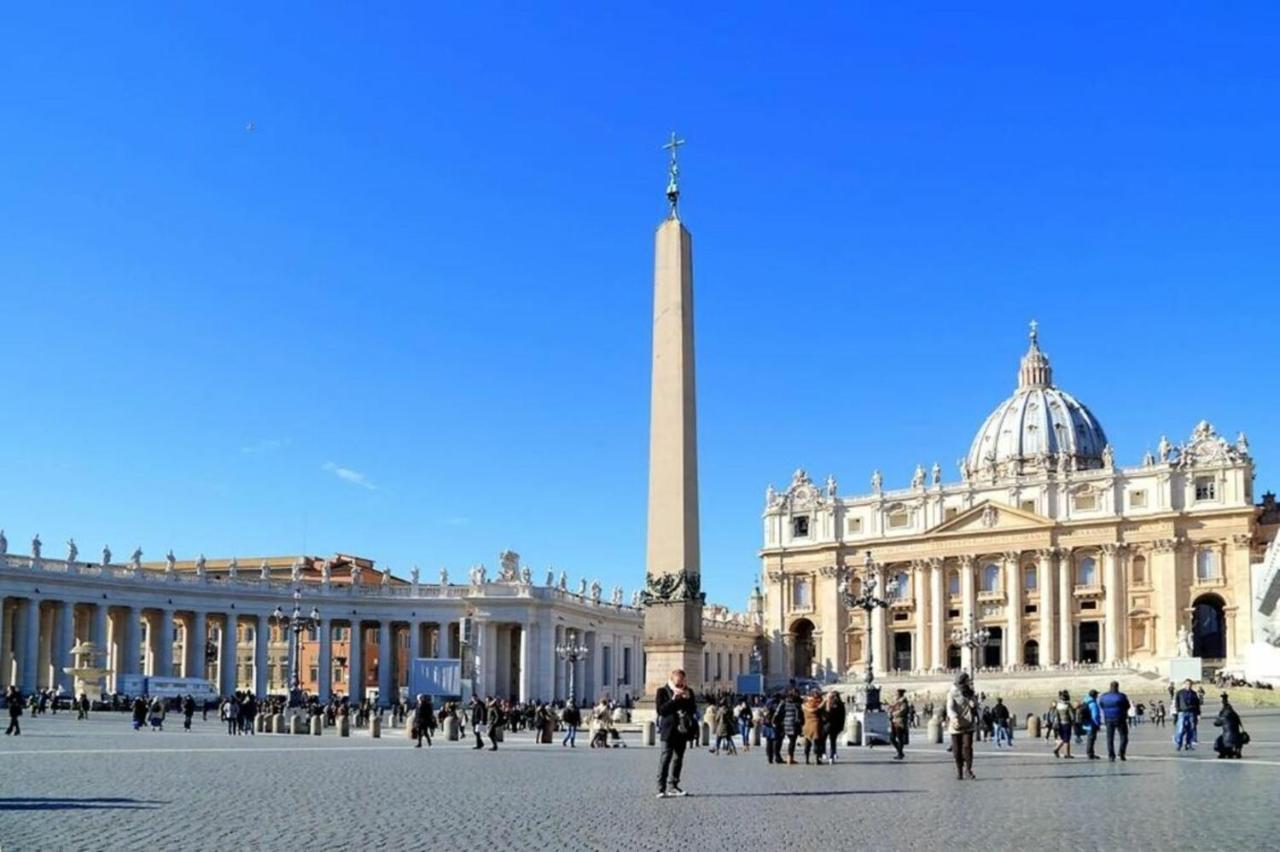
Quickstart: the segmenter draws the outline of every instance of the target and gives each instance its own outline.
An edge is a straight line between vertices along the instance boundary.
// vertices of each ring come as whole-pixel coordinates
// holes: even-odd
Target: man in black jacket
[[[658,798],[687,795],[679,786],[684,755],[689,735],[696,736],[696,704],[692,691],[686,685],[686,673],[681,669],[672,670],[668,683],[657,689],[656,704],[658,734],[662,744],[658,782]]]

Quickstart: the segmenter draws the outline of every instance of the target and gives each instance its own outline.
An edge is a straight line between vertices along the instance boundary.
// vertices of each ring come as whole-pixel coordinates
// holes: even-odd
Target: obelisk
[[[655,243],[653,346],[652,354],[650,447],[645,606],[645,696],[652,697],[674,668],[684,669],[689,685],[698,690],[703,680],[702,606],[704,598],[700,586],[700,561],[691,235],[680,221],[677,152],[683,142],[673,133],[665,148],[670,151],[667,218],[657,228]]]

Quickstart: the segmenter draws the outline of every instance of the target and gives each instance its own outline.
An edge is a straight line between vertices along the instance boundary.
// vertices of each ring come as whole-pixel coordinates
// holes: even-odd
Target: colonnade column
[[[129,674],[143,674],[140,658],[141,652],[140,612],[136,607],[123,607],[119,621],[121,628],[121,654],[123,659],[124,673]]]
[[[531,640],[530,631],[536,631],[537,625],[525,623],[521,628],[519,649],[520,659],[519,702],[531,701],[533,657],[531,651],[534,646]]]
[[[237,615],[233,612],[229,612],[224,617],[224,626],[222,631],[219,661],[219,670],[222,694],[231,696],[237,689],[238,684],[237,635]]]
[[[351,701],[360,701],[364,696],[364,678],[363,639],[361,623],[358,619],[353,618],[350,627],[349,655],[348,660],[348,695]]]
[[[62,669],[71,666],[71,650],[76,643],[75,624],[75,602],[67,601],[62,604],[59,616],[59,639],[52,661],[54,677],[54,682],[62,687],[65,694],[75,697],[75,686],[74,677]]]
[[[976,625],[976,595],[974,579],[974,559],[971,555],[960,556],[960,573],[962,597],[962,610],[964,629],[973,629]],[[961,664],[962,668],[971,672],[974,668],[974,661],[972,649],[966,646],[961,649],[962,657]]]
[[[917,562],[912,565],[912,588],[915,594],[915,611],[916,627],[913,645],[913,669],[924,672],[929,666],[928,647],[929,640],[927,624],[929,581],[929,569],[927,563]]]
[[[1007,597],[1006,610],[1005,650],[1003,662],[1006,669],[1020,665],[1022,661],[1022,584],[1020,558],[1020,552],[1005,553],[1004,561]]]
[[[378,680],[379,686],[379,704],[386,706],[391,702],[395,694],[394,673],[394,661],[395,653],[392,640],[392,623],[385,619],[379,622]]]
[[[1121,549],[1118,544],[1109,543],[1102,545],[1103,562],[1105,617],[1104,622],[1104,661],[1109,665],[1115,665],[1120,658],[1120,644],[1122,617],[1122,602],[1123,594],[1120,580],[1119,561]]]
[[[40,600],[36,598],[25,598],[21,605],[20,616],[15,627],[21,630],[20,649],[18,653],[18,661],[20,668],[20,688],[25,693],[35,692],[37,688],[40,621]]]
[[[206,613],[202,611],[194,611],[189,622],[186,653],[188,668],[186,672],[187,677],[207,678],[207,648],[208,634]]]
[[[412,665],[412,660],[422,657],[422,636],[423,624],[419,622],[410,622],[409,626],[410,636],[410,668]]]
[[[331,653],[330,623],[328,619],[321,618],[316,627],[319,646],[317,657],[317,698],[323,704],[329,702],[331,695],[332,670]]]
[[[1057,550],[1058,567],[1059,638],[1058,657],[1060,664],[1068,664],[1072,662],[1072,607],[1074,586],[1072,582],[1071,565],[1071,555],[1069,550]]]
[[[253,618],[254,630],[254,691],[257,696],[266,696],[269,692],[269,661],[268,656],[271,634],[271,626],[268,616],[260,614]],[[286,672],[286,694],[293,685],[287,681],[288,675]],[[290,639],[286,628],[286,643]]]
[[[1057,661],[1054,638],[1055,596],[1055,580],[1052,562],[1052,551],[1046,548],[1036,551],[1039,592],[1040,596],[1039,607],[1039,666],[1048,667]]]
[[[172,657],[173,647],[173,621],[174,611],[170,609],[162,609],[153,623],[158,625],[155,649],[156,654],[153,673],[162,677],[172,677],[173,671]]]
[[[946,668],[947,661],[944,640],[944,631],[946,607],[946,599],[944,593],[944,559],[934,558],[929,561],[930,588],[929,599],[931,638],[931,665],[933,669],[938,670]]]
[[[6,689],[12,682],[12,646],[10,638],[12,627],[12,619],[6,606],[4,596],[0,594],[0,689]]]

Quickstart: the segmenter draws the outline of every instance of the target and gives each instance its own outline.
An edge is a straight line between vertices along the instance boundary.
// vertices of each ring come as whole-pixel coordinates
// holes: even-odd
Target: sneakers
[[[672,783],[670,787],[670,795],[674,797],[684,797],[688,795],[678,784]]]
[[[668,791],[661,790],[657,792],[656,797],[658,799],[664,799],[669,797]]]

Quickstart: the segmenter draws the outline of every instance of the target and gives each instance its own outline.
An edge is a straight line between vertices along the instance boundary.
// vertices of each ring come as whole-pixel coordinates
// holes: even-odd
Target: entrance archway
[[[816,654],[816,649],[813,637],[814,625],[809,619],[801,618],[792,624],[790,632],[793,664],[791,673],[793,677],[802,678],[813,677],[813,664]]]
[[[953,644],[948,646],[947,651],[947,668],[951,670],[960,669],[962,664],[962,653],[959,646]]]
[[[912,637],[910,633],[904,632],[894,632],[893,637],[893,653],[892,668],[897,671],[905,672],[912,670]]]
[[[1077,631],[1077,647],[1076,662],[1095,664],[1100,661],[1101,656],[1099,623],[1095,621],[1086,621],[1078,624]]]
[[[1029,640],[1024,644],[1023,658],[1024,664],[1028,666],[1039,666],[1039,643],[1035,640]]]
[[[1225,603],[1222,598],[1215,594],[1205,594],[1196,599],[1193,608],[1192,635],[1194,656],[1209,659],[1222,659],[1226,657],[1227,641],[1224,611]]]

